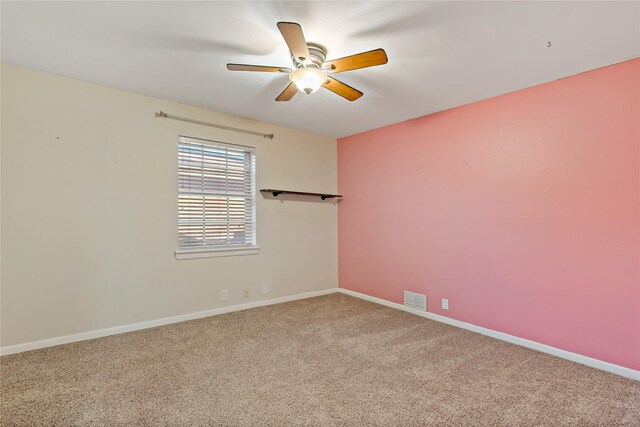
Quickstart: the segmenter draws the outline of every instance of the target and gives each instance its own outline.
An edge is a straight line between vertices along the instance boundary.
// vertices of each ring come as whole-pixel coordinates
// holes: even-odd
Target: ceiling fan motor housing
[[[294,64],[297,68],[306,68],[310,67],[315,68],[321,68],[326,59],[327,53],[327,49],[322,45],[317,43],[309,42],[307,44],[310,56],[309,61],[302,62],[299,59],[292,55],[292,59]]]

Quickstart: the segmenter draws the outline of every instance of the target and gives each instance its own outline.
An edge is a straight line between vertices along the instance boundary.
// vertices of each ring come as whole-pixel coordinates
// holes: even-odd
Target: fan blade
[[[298,61],[305,63],[310,62],[310,55],[305,38],[300,25],[296,23],[288,22],[278,22],[277,25],[291,52]]]
[[[351,70],[364,68],[386,64],[388,60],[386,53],[383,49],[377,49],[370,51],[361,53],[333,60],[327,61],[323,64],[323,69],[331,73],[337,73]]]
[[[291,100],[298,90],[294,83],[290,83],[284,90],[276,99],[276,101],[287,101]]]
[[[328,77],[327,82],[322,86],[333,92],[341,96],[350,101],[354,101],[359,98],[363,95],[363,93],[352,87],[332,77]]]
[[[262,66],[257,65],[239,64],[235,64],[229,63],[227,65],[227,69],[233,71],[246,71],[269,72],[276,72],[287,73],[291,72],[291,69],[282,67]]]

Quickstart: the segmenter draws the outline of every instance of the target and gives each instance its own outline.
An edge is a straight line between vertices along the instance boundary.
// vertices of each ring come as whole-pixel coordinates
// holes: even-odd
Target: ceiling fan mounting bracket
[[[310,58],[307,59],[303,58],[296,58],[292,53],[292,58],[294,65],[298,68],[306,68],[310,67],[315,68],[321,68],[323,63],[326,61],[327,51],[326,47],[318,43],[311,42],[307,42],[307,47],[309,52]]]

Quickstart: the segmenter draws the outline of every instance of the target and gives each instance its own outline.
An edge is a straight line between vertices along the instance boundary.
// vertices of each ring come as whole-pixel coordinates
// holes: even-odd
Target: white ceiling
[[[640,56],[640,2],[283,2],[1,2],[1,61],[38,69],[122,89],[336,137],[342,137],[553,80]],[[231,72],[224,67],[229,62],[291,67],[290,54],[275,24],[279,21],[300,22],[308,41],[323,43],[329,50],[328,60],[377,48],[385,48],[389,58],[389,64],[335,75],[340,80],[363,91],[365,95],[353,103],[323,89],[314,95],[297,94],[291,102],[278,103],[273,100],[289,82],[286,74]]]

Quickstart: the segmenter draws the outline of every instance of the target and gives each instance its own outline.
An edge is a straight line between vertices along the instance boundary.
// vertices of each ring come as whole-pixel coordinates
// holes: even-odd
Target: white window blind
[[[178,143],[178,221],[179,249],[184,250],[238,248],[255,246],[255,148],[180,136]]]

